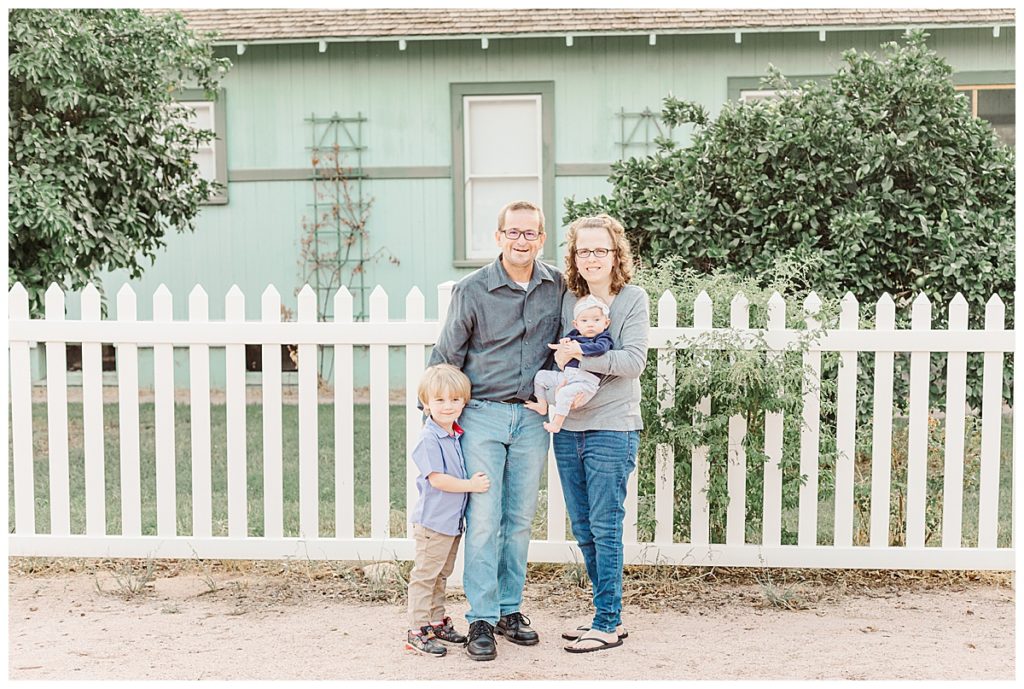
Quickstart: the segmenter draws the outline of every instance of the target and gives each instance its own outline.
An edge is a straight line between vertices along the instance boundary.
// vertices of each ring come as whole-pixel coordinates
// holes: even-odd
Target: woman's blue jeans
[[[588,575],[592,583],[595,612],[591,628],[608,633],[614,632],[621,621],[623,555],[622,530],[625,513],[624,505],[628,476],[635,469],[639,435],[638,431],[568,431],[564,429],[553,435],[553,445],[565,500],[574,535],[583,556]]]

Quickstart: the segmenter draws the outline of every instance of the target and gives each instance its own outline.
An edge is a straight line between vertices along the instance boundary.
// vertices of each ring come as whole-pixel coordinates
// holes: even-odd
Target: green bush
[[[778,100],[727,103],[713,122],[701,106],[666,97],[663,118],[669,125],[697,124],[690,144],[682,147],[664,139],[655,155],[613,164],[611,194],[580,202],[566,200],[567,219],[604,211],[622,220],[638,255],[649,265],[675,255],[683,266],[704,274],[724,269],[752,277],[770,273],[783,257],[814,265],[797,276],[796,285],[836,299],[850,290],[861,303],[862,322],[872,324],[875,301],[887,291],[897,306],[897,328],[909,325],[910,303],[923,290],[933,303],[933,328],[946,328],[948,303],[958,291],[969,301],[971,328],[983,327],[985,303],[995,293],[1006,303],[1007,327],[1013,327],[1015,173],[1013,151],[1000,143],[987,123],[973,117],[966,101],[953,90],[950,66],[926,46],[924,33],[916,32],[902,44],[885,44],[883,57],[851,50],[843,54],[844,64],[828,81],[795,87],[771,70],[767,85],[785,91]],[[973,356],[969,360],[968,403],[980,408],[981,359]],[[944,402],[944,357],[933,357],[932,402]],[[897,404],[906,398],[906,361],[901,357],[897,379]],[[869,388],[873,357],[861,356],[861,388]],[[1002,395],[1009,401],[1013,383],[1009,357]]]
[[[638,465],[640,504],[638,530],[648,541],[654,533],[654,468],[657,445],[664,443],[672,446],[675,458],[675,535],[678,540],[690,540],[690,487],[692,446],[709,445],[709,467],[708,496],[712,541],[725,542],[729,419],[736,414],[746,419],[747,502],[746,535],[748,542],[760,542],[763,500],[765,413],[784,413],[782,510],[797,507],[799,487],[805,480],[799,473],[804,383],[808,382],[821,393],[821,434],[819,466],[819,492],[826,497],[832,488],[835,463],[835,437],[828,419],[834,415],[835,379],[823,376],[820,384],[804,367],[802,355],[814,338],[810,332],[795,347],[774,361],[763,350],[742,349],[735,335],[727,332],[698,338],[676,352],[675,404],[662,412],[658,391],[657,352],[652,350],[641,380],[641,405],[645,429],[641,436]],[[693,322],[694,301],[703,290],[713,303],[712,323],[715,328],[729,328],[731,300],[740,292],[748,299],[751,328],[766,328],[768,301],[775,290],[785,299],[787,328],[804,329],[803,301],[807,294],[798,285],[803,265],[791,260],[782,260],[761,280],[720,271],[704,277],[677,257],[670,257],[655,266],[638,269],[633,281],[647,291],[652,304],[652,323],[656,323],[657,303],[666,289],[677,299],[678,325],[688,328]],[[834,323],[839,303],[825,299],[819,315],[824,324]],[[782,543],[788,544],[797,542],[793,523],[783,520]],[[694,413],[701,398],[711,397],[711,414],[705,415]]]
[[[145,259],[153,259],[168,230],[192,229],[198,210],[216,186],[201,178],[193,155],[198,144],[213,140],[214,132],[194,128],[185,121],[190,110],[174,101],[174,91],[192,85],[212,92],[230,63],[214,57],[211,43],[192,34],[179,14],[147,15],[136,9],[85,10],[17,9],[9,12],[9,214],[9,285],[19,280],[30,294],[33,311],[40,311],[45,289],[54,281],[65,289],[81,289],[102,270],[127,269],[132,278],[140,277]]]

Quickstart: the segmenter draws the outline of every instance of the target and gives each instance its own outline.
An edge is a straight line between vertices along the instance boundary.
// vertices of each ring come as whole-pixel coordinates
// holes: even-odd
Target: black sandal
[[[572,643],[576,644],[583,642],[595,642],[596,645],[581,648],[571,645],[565,646],[564,650],[571,653],[586,653],[604,650],[620,646],[624,643],[619,639],[613,642],[608,642],[598,638],[581,636]]]
[[[577,635],[572,635],[569,633],[562,633],[561,637],[566,640],[572,641],[576,640],[585,633],[590,630],[590,627],[581,626],[577,628]],[[627,630],[624,630],[622,634],[617,636],[620,641],[628,638],[629,634]]]

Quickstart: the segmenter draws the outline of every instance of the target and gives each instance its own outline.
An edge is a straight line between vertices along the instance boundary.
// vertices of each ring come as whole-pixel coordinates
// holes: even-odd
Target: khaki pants
[[[445,591],[447,578],[453,571],[461,535],[453,536],[442,534],[419,524],[413,524],[412,528],[415,541],[415,555],[414,566],[410,574],[408,590],[408,612],[410,629],[418,629],[431,623],[441,621],[445,615]]]

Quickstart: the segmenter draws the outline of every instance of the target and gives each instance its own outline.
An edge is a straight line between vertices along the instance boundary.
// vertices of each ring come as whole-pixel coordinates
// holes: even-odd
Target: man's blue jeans
[[[470,608],[466,616],[468,622],[485,620],[494,626],[500,616],[520,611],[532,521],[536,510],[541,475],[546,464],[549,436],[542,424],[547,418],[518,404],[470,400],[460,417],[459,424],[465,430],[461,443],[468,477],[482,470],[491,480],[488,492],[470,494],[466,512],[465,553],[463,585]]]
[[[588,575],[592,583],[595,613],[591,627],[606,633],[614,632],[621,621],[623,555],[622,530],[625,513],[624,505],[628,475],[635,469],[639,435],[638,431],[568,431],[564,429],[554,435],[553,445],[566,504],[574,535],[583,556]]]

